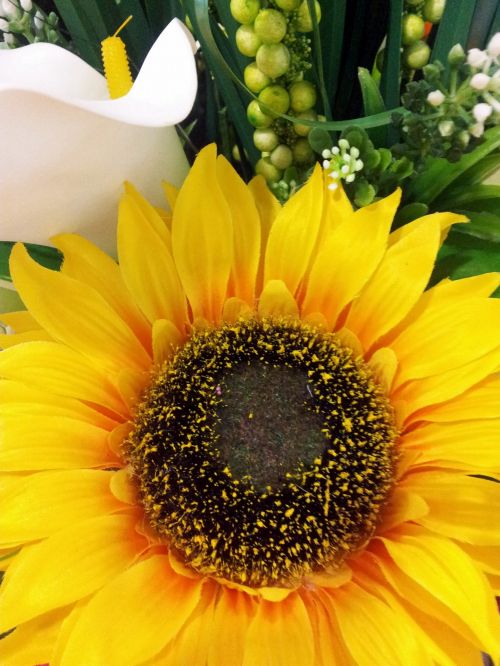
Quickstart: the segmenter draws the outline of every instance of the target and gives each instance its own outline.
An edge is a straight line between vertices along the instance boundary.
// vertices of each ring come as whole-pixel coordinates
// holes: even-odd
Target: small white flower
[[[349,142],[345,139],[340,139],[338,142],[338,146],[343,150],[348,150],[350,146],[349,147]]]
[[[469,65],[475,68],[479,68],[483,66],[484,63],[488,60],[488,56],[485,51],[483,51],[477,48],[473,48],[468,51],[467,61]]]
[[[429,93],[427,97],[427,102],[433,106],[435,107],[439,106],[444,102],[445,98],[444,94],[439,90],[434,90]]]
[[[34,22],[36,30],[41,31],[42,31],[45,23],[45,18],[41,11],[37,9],[37,11],[34,18]]]
[[[346,176],[346,182],[349,183],[353,182],[355,180],[355,176],[354,174],[350,174]]]
[[[31,0],[20,0],[20,4],[22,8],[25,12],[29,12],[32,10],[33,6]]]
[[[4,18],[0,18],[0,31],[3,31],[4,33],[8,33],[10,32],[9,23]]]
[[[330,166],[330,160],[325,160],[327,159],[323,160],[323,168],[328,169]]]
[[[363,169],[364,165],[363,161],[361,159],[357,159],[355,163],[355,171],[359,171]]]
[[[487,89],[490,82],[490,77],[486,74],[481,72],[475,74],[471,79],[470,84],[473,89],[481,91]]]
[[[350,170],[348,166],[347,165],[343,165],[341,168],[341,173],[344,175],[349,174]]]
[[[338,146],[334,146],[336,147],[333,147],[331,152],[333,153],[331,154],[338,155],[340,151]]]
[[[12,46],[14,46],[16,42],[16,39],[14,34],[10,33],[5,33],[4,36],[4,41],[7,45]]]
[[[479,138],[483,135],[484,131],[484,125],[481,123],[477,123],[469,127],[469,133],[473,136],[477,138]]]
[[[488,104],[484,103],[478,103],[473,107],[472,112],[474,117],[478,123],[484,123],[488,119],[492,112],[492,106]]]
[[[500,56],[500,32],[497,32],[491,39],[487,47],[487,51],[490,56],[494,58]]]
[[[324,149],[322,152],[322,157],[326,159],[330,158],[332,155],[332,154],[331,150],[327,149]]]
[[[340,173],[337,171],[333,171],[328,175],[334,180],[338,180],[340,176]]]
[[[21,14],[18,4],[13,0],[2,0],[2,5],[3,15],[8,18],[20,18]]]
[[[334,191],[338,188],[338,183],[336,182],[329,184],[328,187],[329,190]]]
[[[442,120],[438,125],[438,129],[441,136],[446,137],[450,136],[452,135],[455,128],[453,121],[449,120]]]
[[[357,147],[352,147],[350,150],[351,157],[358,158],[360,153],[358,148]]]

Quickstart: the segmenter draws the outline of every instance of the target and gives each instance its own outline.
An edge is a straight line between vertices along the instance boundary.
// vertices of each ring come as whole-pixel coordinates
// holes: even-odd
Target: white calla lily
[[[165,28],[152,47],[129,93],[119,99],[109,99],[105,78],[74,54],[53,44],[39,43],[16,49],[0,51],[0,142],[3,165],[0,174],[0,240],[48,244],[50,237],[62,231],[82,233],[107,251],[114,251],[116,211],[124,180],[130,180],[153,202],[164,205],[161,189],[162,178],[178,186],[187,173],[188,164],[173,125],[186,117],[192,108],[197,88],[197,81],[194,57],[195,45],[190,33],[177,19]]]

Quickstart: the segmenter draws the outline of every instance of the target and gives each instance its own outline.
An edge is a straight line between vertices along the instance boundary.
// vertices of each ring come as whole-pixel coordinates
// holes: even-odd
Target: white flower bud
[[[344,151],[349,149],[350,148],[349,143],[346,139],[340,139],[338,142],[338,147],[339,145],[340,149],[344,150]]]
[[[481,123],[477,123],[469,127],[469,133],[473,136],[477,138],[479,138],[483,135],[484,131],[484,125]]]
[[[473,89],[480,91],[487,89],[490,81],[490,77],[485,73],[479,72],[474,75],[471,79],[470,84]]]
[[[33,6],[31,0],[20,0],[20,4],[22,8],[25,12],[29,12],[32,10]]]
[[[323,166],[323,168],[328,169],[330,166],[330,160],[328,160],[324,159],[322,164]]]
[[[487,51],[490,56],[494,58],[500,56],[500,32],[496,32],[491,39],[487,47]]]
[[[492,106],[488,104],[484,103],[478,103],[473,107],[472,112],[474,117],[478,123],[484,123],[488,119],[492,112]]]
[[[4,36],[4,41],[7,45],[12,46],[14,46],[16,42],[16,39],[14,34],[10,33],[5,33]]]
[[[360,153],[358,148],[357,147],[352,147],[350,150],[351,157],[358,158]]]
[[[438,129],[441,136],[446,137],[450,136],[452,135],[455,128],[453,121],[449,120],[442,120],[438,125]]]
[[[0,31],[3,31],[4,33],[8,33],[10,32],[8,20],[7,22],[4,18],[0,18]]]
[[[335,182],[330,184],[329,183],[328,188],[329,190],[334,191],[338,188],[338,183]]]
[[[469,65],[475,68],[479,68],[483,66],[483,65],[488,59],[486,52],[476,48],[468,50],[467,61]]]
[[[40,10],[37,10],[37,11],[34,18],[34,22],[36,30],[41,31],[43,30],[45,22],[45,18],[43,14],[42,14]]]
[[[332,153],[330,149],[324,149],[322,152],[322,157],[326,159],[330,158],[332,157]]]
[[[444,102],[445,98],[444,94],[439,90],[434,90],[429,93],[427,97],[427,102],[433,106],[435,107],[439,106]]]
[[[7,18],[20,18],[21,14],[18,3],[14,0],[2,0],[2,5],[3,15]]]

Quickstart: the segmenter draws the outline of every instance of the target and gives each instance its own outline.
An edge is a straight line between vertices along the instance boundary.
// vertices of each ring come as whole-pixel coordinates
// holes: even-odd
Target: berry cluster
[[[242,54],[254,60],[245,68],[244,79],[246,86],[258,97],[249,103],[247,110],[248,120],[254,128],[254,144],[262,154],[256,165],[256,172],[262,174],[269,183],[277,183],[282,177],[284,171],[293,165],[300,168],[310,166],[314,160],[314,154],[307,140],[310,126],[281,118],[280,114],[289,114],[300,120],[317,120],[317,114],[315,110],[317,95],[315,84],[303,78],[310,65],[311,46],[307,33],[312,32],[314,25],[307,0],[231,0],[230,7],[233,17],[241,24],[236,33],[236,46]],[[316,20],[320,21],[321,13],[320,4],[315,1]]]

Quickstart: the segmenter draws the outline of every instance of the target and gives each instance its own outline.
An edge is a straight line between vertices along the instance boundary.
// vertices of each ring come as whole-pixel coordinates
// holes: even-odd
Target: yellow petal
[[[103,406],[120,414],[127,414],[126,409],[115,386],[111,383],[105,373],[87,358],[63,345],[40,341],[25,344],[21,347],[14,347],[0,353],[0,376],[13,380],[17,380],[40,390],[62,396],[66,396],[94,404]]]
[[[292,594],[281,602],[260,601],[247,633],[242,666],[270,665],[275,666],[314,666],[314,651],[313,634],[309,616],[302,600],[298,594]]]
[[[437,533],[462,541],[477,545],[500,545],[500,525],[492,517],[500,514],[500,491],[496,482],[480,478],[451,473],[430,471],[412,474],[403,482],[405,487],[422,497],[430,511],[425,515],[418,517],[417,522]]]
[[[302,308],[303,315],[318,311],[324,314],[332,328],[343,308],[355,298],[370,278],[380,262],[385,252],[389,229],[400,199],[400,193],[398,189],[394,194],[376,203],[359,210],[347,221],[334,229],[324,240],[312,264],[306,287]]]
[[[141,666],[175,666],[182,664],[193,666],[206,666],[210,644],[212,640],[212,633],[214,605],[217,597],[218,587],[213,581],[206,581],[202,591],[200,602],[182,629],[156,658],[145,664],[141,662]]]
[[[26,546],[6,574],[0,590],[0,631],[4,631],[44,613],[78,600],[97,590],[131,564],[144,547],[145,542],[134,530],[136,515],[112,515],[94,518],[68,527],[56,533],[38,544]]]
[[[412,420],[423,420],[435,422],[447,422],[471,419],[500,418],[500,376],[494,375],[485,379],[472,388],[448,402],[444,402],[438,405],[431,406],[414,414]]]
[[[495,299],[482,299],[477,298],[436,308],[430,308],[425,312],[389,345],[397,355],[400,363],[396,381],[398,385],[409,380],[439,374],[459,367],[481,357],[500,346],[498,332],[500,328],[500,302]]]
[[[401,240],[388,250],[374,274],[357,299],[352,303],[345,325],[355,331],[366,349],[370,348],[378,339],[403,319],[423,292],[430,278],[439,246],[439,224],[431,219],[427,224],[418,226],[413,232],[404,236]]]
[[[189,300],[194,318],[201,317],[212,323],[219,322],[227,292],[227,287],[233,261],[233,231],[231,211],[219,186],[216,175],[216,149],[214,145],[209,145],[200,152],[178,195],[173,216],[172,231],[173,254],[183,286]]]
[[[396,355],[390,348],[382,347],[377,350],[371,357],[368,362],[368,364],[374,373],[376,380],[384,389],[387,394],[390,394],[394,377],[396,373],[398,363]]]
[[[276,217],[281,209],[281,205],[271,192],[263,176],[257,175],[249,182],[248,187],[252,195],[260,217],[260,255],[259,264],[256,282],[256,289],[257,293],[261,291],[263,284],[264,260],[267,243],[270,229]]]
[[[450,541],[421,531],[416,528],[409,533],[400,536],[397,540],[383,539],[384,544],[395,563],[402,571],[465,621],[487,650],[496,655],[500,647],[498,636],[500,627],[493,595],[484,576],[479,571],[467,555],[460,548]]]
[[[447,212],[433,213],[416,219],[409,223],[404,225],[390,234],[389,241],[389,247],[399,242],[407,236],[414,233],[414,231],[421,227],[426,226],[430,223],[437,222],[439,226],[441,239],[442,240],[447,231],[453,224],[460,223],[464,223],[468,222],[468,218],[463,215]]]
[[[172,256],[166,242],[160,236],[143,214],[136,202],[130,195],[125,195],[120,202],[117,238],[120,267],[124,280],[138,305],[150,322],[160,319],[168,319],[182,331],[187,320],[187,312],[186,301]]]
[[[429,508],[423,498],[416,492],[412,492],[413,488],[408,489],[399,485],[392,491],[386,506],[382,510],[380,520],[379,534],[382,534],[406,522],[413,521],[417,521],[429,513]]]
[[[151,345],[150,334],[150,328],[147,321],[139,311],[127,290],[118,266],[114,260],[86,239],[74,234],[61,234],[51,238],[51,242],[64,254],[64,260],[61,270],[64,274],[96,289],[105,299],[118,315],[122,319],[129,325],[146,349],[150,350]]]
[[[238,591],[221,586],[220,595],[215,606],[211,633],[211,638],[208,651],[208,659],[207,666],[233,666],[242,664],[247,632],[252,617],[255,611],[256,605],[249,596]]]
[[[144,369],[149,367],[151,361],[146,351],[132,331],[118,316],[95,289],[62,274],[42,267],[30,258],[24,246],[16,244],[11,253],[11,272],[15,284],[25,304],[42,326],[56,339],[92,358],[98,359],[102,365],[112,370],[123,366]]]
[[[33,415],[28,418],[19,418],[15,416],[0,416],[0,465],[6,471],[40,470],[47,469],[69,469],[91,467],[105,467],[117,462],[107,445],[108,431],[76,419],[60,416]]]
[[[327,188],[331,181],[326,171],[324,174],[324,193],[325,191],[322,225],[326,232],[340,225],[344,222],[350,219],[354,211],[351,203],[341,183],[334,191]]]
[[[37,388],[31,388],[20,382],[0,379],[0,414],[28,418],[32,414],[56,416],[64,416],[75,419],[81,420],[106,430],[112,430],[117,424],[117,420],[112,419],[97,409],[94,409],[80,401],[52,394]]]
[[[71,666],[83,662],[88,666],[135,666],[155,656],[178,632],[191,615],[199,601],[202,584],[202,578],[194,581],[178,576],[170,569],[167,556],[154,555],[115,576],[95,594],[80,614],[69,636],[60,661],[61,666]]]
[[[129,200],[133,201],[135,210],[139,213],[142,220],[151,229],[153,229],[170,251],[171,251],[171,235],[170,231],[156,208],[153,207],[138,191],[130,182],[125,182],[125,192],[126,196]]]
[[[17,333],[22,333],[35,330],[40,327],[32,315],[32,314],[24,310],[20,311],[0,314],[0,321],[5,325],[9,326]]]
[[[40,341],[50,341],[54,338],[48,333],[42,329],[36,329],[16,334],[0,334],[0,349],[7,349],[27,342]]]
[[[426,423],[405,434],[402,440],[402,447],[419,452],[418,463],[444,464],[455,469],[462,469],[477,473],[498,472],[500,468],[500,457],[498,443],[500,439],[500,421],[484,419],[449,423],[444,427],[440,424]]]
[[[265,257],[264,284],[271,280],[282,280],[293,295],[296,291],[309,265],[316,242],[321,220],[323,194],[321,168],[317,165],[311,177],[304,187],[291,197],[278,214],[270,230]]]
[[[161,365],[174,354],[181,343],[183,338],[179,330],[172,322],[164,319],[160,319],[154,322],[152,331],[153,341],[153,349],[154,361],[156,365]]]
[[[259,214],[252,195],[244,182],[230,164],[223,156],[218,156],[216,165],[218,182],[231,211],[233,226],[233,234],[234,250],[229,287],[229,294],[245,301],[250,305],[254,303],[256,275],[259,263],[261,246]]]
[[[68,613],[68,609],[58,609],[23,624],[6,637],[0,640],[0,663],[4,666],[31,666],[35,664],[48,664],[52,659],[53,650],[62,621]]]
[[[162,187],[167,201],[170,208],[170,210],[174,210],[175,205],[179,191],[177,187],[165,181],[162,181]]]
[[[461,542],[460,547],[480,566],[483,571],[496,575],[500,575],[500,548],[497,546],[483,546],[471,545]]]
[[[6,492],[0,492],[0,547],[9,547],[45,537],[71,524],[75,524],[97,515],[104,515],[117,511],[123,506],[111,493],[109,485],[112,472],[92,470],[46,471],[24,477],[18,477]]]
[[[294,298],[282,280],[270,280],[266,285],[260,296],[258,306],[258,312],[261,317],[298,317],[298,307]]]
[[[131,505],[135,505],[137,501],[137,485],[132,481],[131,472],[127,469],[120,469],[113,473],[110,479],[109,487],[112,494],[121,502]]]
[[[354,583],[349,584],[335,591],[333,604],[342,636],[357,666],[400,666],[404,663],[413,664],[422,663],[416,659],[419,652],[418,645],[405,619],[395,612],[386,604]]]
[[[150,373],[140,372],[128,369],[124,369],[118,374],[117,382],[118,389],[123,400],[132,413],[140,401],[143,394],[151,379]]]
[[[223,309],[222,320],[225,322],[234,323],[243,317],[248,316],[252,313],[252,310],[246,302],[236,297],[231,297],[225,301]]]
[[[498,369],[500,362],[500,348],[479,358],[455,369],[433,376],[407,382],[393,392],[393,400],[400,400],[408,404],[409,414],[412,414],[423,408],[450,400],[460,395],[468,389],[473,386]]]
[[[346,648],[341,636],[333,608],[333,601],[329,594],[320,589],[313,594],[302,595],[305,604],[309,615],[314,636],[315,654],[314,666],[356,666]]]

